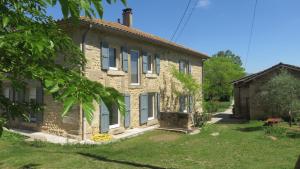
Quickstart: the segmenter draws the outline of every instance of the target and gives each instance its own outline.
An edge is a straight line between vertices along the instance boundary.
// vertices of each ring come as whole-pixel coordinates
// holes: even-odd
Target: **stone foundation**
[[[160,123],[160,128],[173,129],[187,130],[191,130],[192,128],[192,123],[191,114],[189,113],[170,112],[169,112],[161,112],[160,114],[159,125]]]

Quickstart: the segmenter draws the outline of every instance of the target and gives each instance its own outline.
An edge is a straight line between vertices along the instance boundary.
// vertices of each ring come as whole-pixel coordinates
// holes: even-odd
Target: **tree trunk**
[[[292,115],[290,110],[289,112],[289,125],[291,128],[292,124]]]

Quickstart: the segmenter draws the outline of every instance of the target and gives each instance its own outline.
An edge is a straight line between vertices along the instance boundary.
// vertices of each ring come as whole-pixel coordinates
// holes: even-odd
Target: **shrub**
[[[211,101],[207,101],[209,102],[204,102],[203,104],[204,112],[207,113],[221,112],[226,110],[226,109],[230,107],[231,102],[227,102]]]
[[[287,132],[287,129],[286,128],[275,125],[276,126],[266,126],[264,127],[264,131],[266,135],[270,135],[278,137],[285,137]]]

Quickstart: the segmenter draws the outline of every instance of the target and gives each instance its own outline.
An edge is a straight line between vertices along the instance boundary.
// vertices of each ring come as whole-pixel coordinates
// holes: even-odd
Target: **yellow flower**
[[[96,134],[94,135],[93,135],[91,139],[94,141],[98,142],[109,141],[112,139],[112,136],[108,134]]]

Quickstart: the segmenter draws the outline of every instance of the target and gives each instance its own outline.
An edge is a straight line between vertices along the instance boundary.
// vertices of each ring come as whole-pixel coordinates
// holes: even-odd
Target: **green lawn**
[[[218,124],[205,127],[200,134],[191,136],[178,133],[159,131],[149,132],[143,135],[123,141],[111,144],[98,146],[70,145],[63,146],[39,142],[25,142],[22,137],[5,132],[3,137],[0,140],[0,168],[27,168],[83,168],[149,168],[218,168],[222,169],[227,168],[247,169],[294,168],[297,160],[300,154],[300,138],[280,138],[273,140],[266,136],[261,128],[262,122],[252,122],[245,124]],[[219,136],[211,136],[210,133],[219,132]]]

